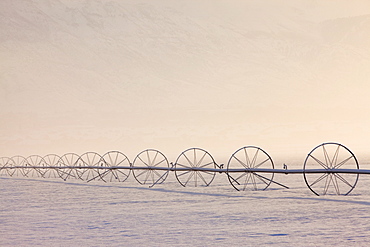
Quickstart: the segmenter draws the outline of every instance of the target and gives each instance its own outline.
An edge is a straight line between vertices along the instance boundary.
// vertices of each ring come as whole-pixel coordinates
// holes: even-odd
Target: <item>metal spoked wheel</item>
[[[4,157],[0,157],[0,176],[5,175],[7,175],[6,166],[7,168],[7,162],[9,158]]]
[[[13,173],[9,176],[13,176],[13,175],[17,176],[21,175],[27,177],[27,173],[31,170],[26,168],[26,164],[27,164],[26,160],[27,159],[22,156],[13,156],[11,159],[13,163]]]
[[[58,166],[60,158],[58,155],[54,154],[49,154],[43,157],[43,158],[45,162],[46,166],[50,167],[45,171],[44,176],[44,178],[58,178],[60,177],[57,169],[56,168]],[[53,168],[54,166],[55,168]]]
[[[1,157],[0,160],[0,175],[7,175],[12,176],[14,173],[15,171],[16,170],[11,168],[14,166],[14,162],[10,158],[6,157]]]
[[[212,156],[206,151],[202,149],[198,148],[190,148],[181,153],[177,159],[175,163],[175,175],[179,183],[183,186],[209,186],[213,180],[215,176],[215,172],[206,170],[202,171],[202,169],[216,169],[216,164]]]
[[[157,150],[152,149],[148,149],[139,153],[135,158],[132,165],[133,168],[145,168],[143,169],[133,169],[133,174],[136,180],[141,184],[151,184],[152,187],[155,184],[160,184],[164,182],[168,175],[169,169],[169,163],[166,157],[162,153]],[[150,169],[154,167],[156,169]]]
[[[333,194],[340,195],[348,195],[355,187],[359,177],[359,173],[344,173],[336,172],[337,169],[359,169],[359,164],[354,154],[346,147],[338,143],[324,143],[314,148],[309,154],[308,154],[304,163],[303,173],[306,184],[311,191],[318,196],[321,195]],[[316,169],[325,170],[327,171],[312,173],[311,169]]]
[[[27,174],[28,177],[44,177],[45,172],[46,174],[46,169],[42,168],[46,166],[46,164],[43,158],[44,157],[42,157],[38,155],[32,155],[26,158],[26,168],[24,168],[28,171]],[[32,168],[33,167],[39,167],[37,168]],[[29,166],[30,168],[28,168]]]
[[[87,152],[80,156],[80,157],[77,163],[79,167],[76,171],[77,175],[81,180],[89,182],[96,179],[101,179],[101,177],[99,171],[101,169],[95,168],[90,168],[93,167],[106,167],[105,161],[102,158],[98,153],[92,152]]]
[[[274,169],[274,164],[271,158],[265,151],[258,147],[252,146],[247,146],[237,150],[230,158],[227,165],[227,173],[229,181],[234,188],[239,191],[252,190],[266,190],[273,180],[274,173],[263,173],[246,171],[238,172],[230,172],[234,169],[258,169],[256,168],[265,169]]]
[[[76,169],[72,168],[73,167],[77,166],[77,161],[78,163],[80,156],[74,153],[67,153],[60,157],[60,159],[58,163],[58,170],[57,170],[60,177],[61,178],[64,180],[66,180],[70,178],[76,179],[80,179],[79,178],[76,173]]]
[[[107,167],[123,167],[130,168],[131,164],[127,156],[124,154],[118,151],[110,151],[103,155],[102,157],[104,160]],[[104,181],[109,182],[123,182],[129,177],[131,169],[110,169],[103,171],[99,171],[100,175]]]

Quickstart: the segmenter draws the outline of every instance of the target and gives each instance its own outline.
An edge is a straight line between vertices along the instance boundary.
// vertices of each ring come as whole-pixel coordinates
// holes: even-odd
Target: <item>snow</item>
[[[275,180],[289,186],[290,190],[272,184],[266,191],[251,191],[239,192],[234,190],[228,182],[225,174],[219,174],[209,187],[181,187],[171,172],[165,182],[152,188],[139,185],[131,176],[123,183],[105,183],[97,181],[86,183],[73,180],[21,178],[4,176],[0,178],[2,200],[0,218],[1,246],[29,246],[33,245],[52,246],[212,246],[254,246],[258,245],[321,246],[335,245],[342,246],[363,246],[368,243],[370,226],[368,212],[370,194],[366,186],[370,182],[367,175],[361,176],[355,190],[349,196],[314,196],[305,185],[301,175],[293,175],[275,174]]]
[[[271,0],[222,0],[206,1],[184,0],[131,0],[119,1],[88,0],[1,0],[0,6],[0,157],[96,152],[102,154],[110,150],[119,150],[131,158],[146,148],[158,149],[173,161],[180,152],[190,147],[201,147],[210,152],[217,161],[225,163],[229,154],[246,145],[260,146],[270,154],[279,169],[284,162],[290,168],[300,169],[304,158],[312,148],[324,142],[340,142],[355,153],[362,169],[369,169],[370,123],[369,106],[370,72],[370,3],[366,0],[351,1]],[[307,246],[312,245],[365,246],[369,240],[367,175],[362,175],[354,191],[347,197],[331,196],[317,197],[310,192],[299,175],[276,175],[276,182],[287,183],[289,190],[273,185],[266,191],[240,193],[233,190],[224,174],[218,174],[210,187],[181,187],[171,174],[165,183],[151,188],[140,186],[131,177],[122,184],[35,179],[1,176],[0,246],[44,245],[49,246],[99,246],[248,245]]]

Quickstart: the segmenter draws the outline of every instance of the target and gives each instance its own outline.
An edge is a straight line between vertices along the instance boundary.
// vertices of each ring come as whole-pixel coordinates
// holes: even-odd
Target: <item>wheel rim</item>
[[[198,168],[207,168],[214,169],[216,168],[216,164],[212,156],[206,151],[202,149],[198,148],[190,148],[181,153],[177,159],[175,165],[176,168],[183,168],[187,169]],[[175,170],[175,175],[179,183],[183,186],[209,186],[213,180],[215,176],[215,172],[211,171],[205,171],[183,170]]]
[[[153,185],[156,184],[160,184],[164,182],[168,175],[168,171],[169,165],[167,158],[160,152],[156,150],[152,149],[147,149],[138,154],[135,158],[132,166],[134,167],[163,167],[168,169],[166,170],[142,169],[134,169],[133,174],[136,180],[141,184],[149,184]]]
[[[233,153],[228,162],[227,169],[227,173],[229,181],[234,188],[239,191],[254,190],[263,190],[267,189],[273,180],[274,173],[243,172],[229,172],[230,169],[248,169],[259,168],[274,169],[274,164],[271,158],[265,151],[258,147],[251,146],[247,146],[237,150],[237,151]]]
[[[325,169],[329,170],[342,169],[359,169],[358,161],[353,153],[346,147],[338,143],[324,143],[314,148],[309,154],[308,154],[304,163],[304,169],[303,173],[305,182],[308,187],[314,194],[319,195],[335,194],[338,195],[347,195],[355,188],[360,174],[338,173],[332,172],[328,173],[324,172],[320,173],[310,173],[306,170],[313,169]]]
[[[124,154],[118,151],[110,151],[102,156],[105,162],[108,167],[130,167],[131,165],[129,160],[128,157]],[[110,182],[123,182],[128,178],[130,173],[130,169],[110,169],[112,170],[103,171],[99,171],[100,175],[105,181]]]

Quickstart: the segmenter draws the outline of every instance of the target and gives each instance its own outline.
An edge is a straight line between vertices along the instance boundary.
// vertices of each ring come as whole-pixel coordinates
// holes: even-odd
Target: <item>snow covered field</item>
[[[234,190],[229,183],[225,174],[217,174],[215,179],[209,187],[180,187],[172,172],[164,183],[151,188],[139,185],[131,175],[125,183],[107,183],[96,181],[88,183],[71,180],[65,182],[59,179],[33,179],[0,177],[1,212],[0,217],[0,246],[28,246],[32,245],[49,246],[213,246],[259,246],[263,245],[286,246],[366,246],[370,240],[369,232],[370,228],[369,211],[370,203],[369,176],[361,175],[355,190],[349,196],[316,196],[305,186],[302,175],[284,174],[276,174],[275,180],[291,187],[287,189],[272,184],[266,191],[257,191],[239,192]]]
[[[238,147],[253,145],[266,149],[280,168],[285,161],[290,168],[317,144],[330,141],[342,143],[355,152],[363,169],[368,169],[370,141],[370,0],[315,1],[311,0],[217,0],[208,1],[186,0],[0,0],[0,157],[74,153],[82,154],[88,150],[103,154],[107,150],[123,150],[131,159],[142,149],[155,148],[167,154],[176,154],[188,147],[204,147],[222,161]],[[282,246],[369,246],[370,208],[369,176],[362,175],[354,191],[347,196],[316,196],[306,187],[302,175],[276,175],[275,180],[290,187],[286,189],[273,184],[265,191],[237,192],[229,183],[225,174],[219,174],[209,187],[181,187],[171,172],[164,184],[150,188],[138,184],[131,175],[125,183],[84,182],[72,180],[8,177],[0,174],[0,246],[249,246],[271,245]]]

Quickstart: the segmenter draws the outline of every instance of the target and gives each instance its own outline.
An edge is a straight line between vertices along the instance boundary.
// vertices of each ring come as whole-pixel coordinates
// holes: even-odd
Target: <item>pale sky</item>
[[[92,151],[102,154],[111,150],[118,150],[128,155],[132,161],[137,153],[147,148],[155,148],[167,155],[170,161],[174,161],[181,152],[190,147],[200,147],[209,151],[221,164],[241,146],[252,145],[261,147],[280,162],[298,157],[302,163],[308,152],[320,143],[331,141],[342,143],[365,161],[370,149],[370,17],[370,1],[278,1],[274,0],[246,1],[168,1],[164,0],[146,1],[77,1],[29,0],[19,1],[5,0],[0,3],[0,156],[62,154],[69,152],[82,153]]]

